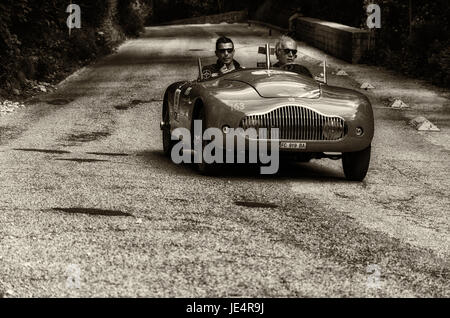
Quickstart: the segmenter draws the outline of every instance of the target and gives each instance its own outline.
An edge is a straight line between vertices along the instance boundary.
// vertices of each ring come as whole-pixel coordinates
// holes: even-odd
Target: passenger
[[[303,75],[305,75],[312,78],[313,77],[310,71],[305,67],[299,64],[294,63],[297,57],[297,44],[295,40],[288,36],[283,35],[276,44],[275,49],[275,53],[277,57],[278,62],[273,65],[273,67],[283,68],[283,69],[297,73]]]
[[[206,79],[212,77],[216,77],[220,75],[228,73],[232,71],[243,69],[237,61],[233,59],[235,53],[234,44],[232,40],[224,36],[221,37],[216,40],[216,49],[215,53],[218,59],[215,64],[208,65],[202,68],[203,79]]]
[[[283,35],[276,44],[275,49],[275,53],[278,60],[279,61],[272,66],[275,67],[281,67],[286,64],[289,63],[293,63],[297,57],[297,45],[296,41],[291,38],[287,36]]]

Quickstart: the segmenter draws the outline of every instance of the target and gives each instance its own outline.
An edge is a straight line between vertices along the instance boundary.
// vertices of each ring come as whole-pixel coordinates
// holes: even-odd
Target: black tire
[[[175,141],[171,140],[171,134],[170,127],[166,127],[162,129],[162,133],[163,151],[165,156],[170,157],[172,149],[175,144]],[[168,123],[170,123],[170,115],[168,106],[166,100],[164,101],[163,110],[163,122],[167,124]]]
[[[344,173],[347,179],[353,181],[362,181],[365,177],[367,173],[369,167],[371,152],[371,146],[369,145],[368,147],[360,151],[354,152],[342,153],[342,162]]]

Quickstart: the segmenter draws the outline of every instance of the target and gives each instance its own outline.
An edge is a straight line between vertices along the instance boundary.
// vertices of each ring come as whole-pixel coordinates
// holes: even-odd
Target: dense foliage
[[[221,13],[229,11],[246,9],[250,1],[248,0],[240,1],[242,0],[154,0],[153,3],[154,13],[150,23],[158,23],[171,21],[181,19]]]
[[[367,61],[376,64],[383,65],[407,74],[431,80],[435,84],[450,87],[450,42],[449,38],[450,30],[450,12],[448,0],[436,0],[432,1],[416,0],[407,1],[391,0],[384,0],[379,3],[382,11],[381,16],[382,28],[375,31],[376,39],[376,45],[370,56],[368,56]]]
[[[293,13],[298,12],[305,16],[312,17],[324,20],[332,21],[348,25],[359,25],[363,16],[363,0],[342,0],[338,1],[334,0],[299,0],[285,1],[267,0],[265,1],[250,1],[252,8],[248,11],[251,18],[260,20],[260,19],[286,27],[288,26],[288,19]]]
[[[43,1],[21,0],[1,0],[0,9],[0,89],[4,88],[6,91],[19,90],[25,87],[28,80],[33,79],[52,81],[63,77],[74,68],[86,63],[99,56],[110,52],[115,43],[108,37],[113,28],[117,27],[116,33],[124,31],[130,35],[137,35],[143,28],[143,19],[133,9],[143,9],[138,0],[117,0],[119,10],[112,10],[113,1],[103,0],[77,0],[72,2],[79,5],[81,9],[81,29],[73,29],[70,34],[66,22],[69,15],[66,11],[67,6],[71,3],[67,0],[51,0]],[[111,21],[106,23],[107,18]]]
[[[144,25],[148,17],[152,12],[152,0],[118,0],[118,8],[117,6],[118,13],[117,15],[118,21],[121,26],[126,34],[132,36],[138,36],[144,29]]]

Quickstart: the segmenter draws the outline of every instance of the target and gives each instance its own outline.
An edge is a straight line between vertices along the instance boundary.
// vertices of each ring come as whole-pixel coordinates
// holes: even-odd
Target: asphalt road
[[[261,177],[256,170],[245,167],[229,167],[218,177],[201,176],[188,166],[177,166],[163,156],[160,130],[161,100],[165,87],[177,80],[196,78],[196,56],[213,57],[215,37],[224,33],[233,38],[238,52],[235,58],[245,66],[253,66],[265,57],[255,54],[259,45],[271,40],[266,29],[241,25],[217,25],[213,26],[173,26],[149,28],[141,38],[128,41],[116,53],[69,77],[54,92],[41,95],[26,103],[26,107],[0,117],[0,296],[7,297],[253,297],[400,296],[409,297],[450,297],[449,173],[450,137],[448,91],[414,97],[423,84],[407,85],[393,75],[386,76],[381,70],[348,65],[330,58],[332,66],[348,67],[349,77],[330,76],[331,84],[358,89],[361,77],[379,79],[377,89],[368,93],[375,109],[376,127],[371,165],[367,178],[362,183],[345,181],[340,161],[316,160],[309,163],[284,162],[278,175]],[[442,130],[439,134],[419,133],[405,123],[411,117],[425,114],[437,120]],[[394,87],[418,103],[407,112],[386,108],[386,99]],[[300,62],[317,74],[322,53],[302,44]]]

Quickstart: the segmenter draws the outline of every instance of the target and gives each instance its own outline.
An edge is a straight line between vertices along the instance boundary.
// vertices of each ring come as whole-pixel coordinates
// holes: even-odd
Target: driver
[[[275,67],[281,67],[286,64],[289,63],[293,63],[297,57],[297,44],[295,40],[294,40],[290,37],[283,35],[276,44],[275,49],[276,56],[278,60],[279,61],[272,66]]]
[[[216,49],[215,53],[218,59],[216,64],[208,65],[202,68],[203,78],[217,77],[217,76],[228,73],[232,71],[243,69],[237,61],[233,59],[235,53],[234,44],[232,40],[224,36],[221,37],[216,40]]]

